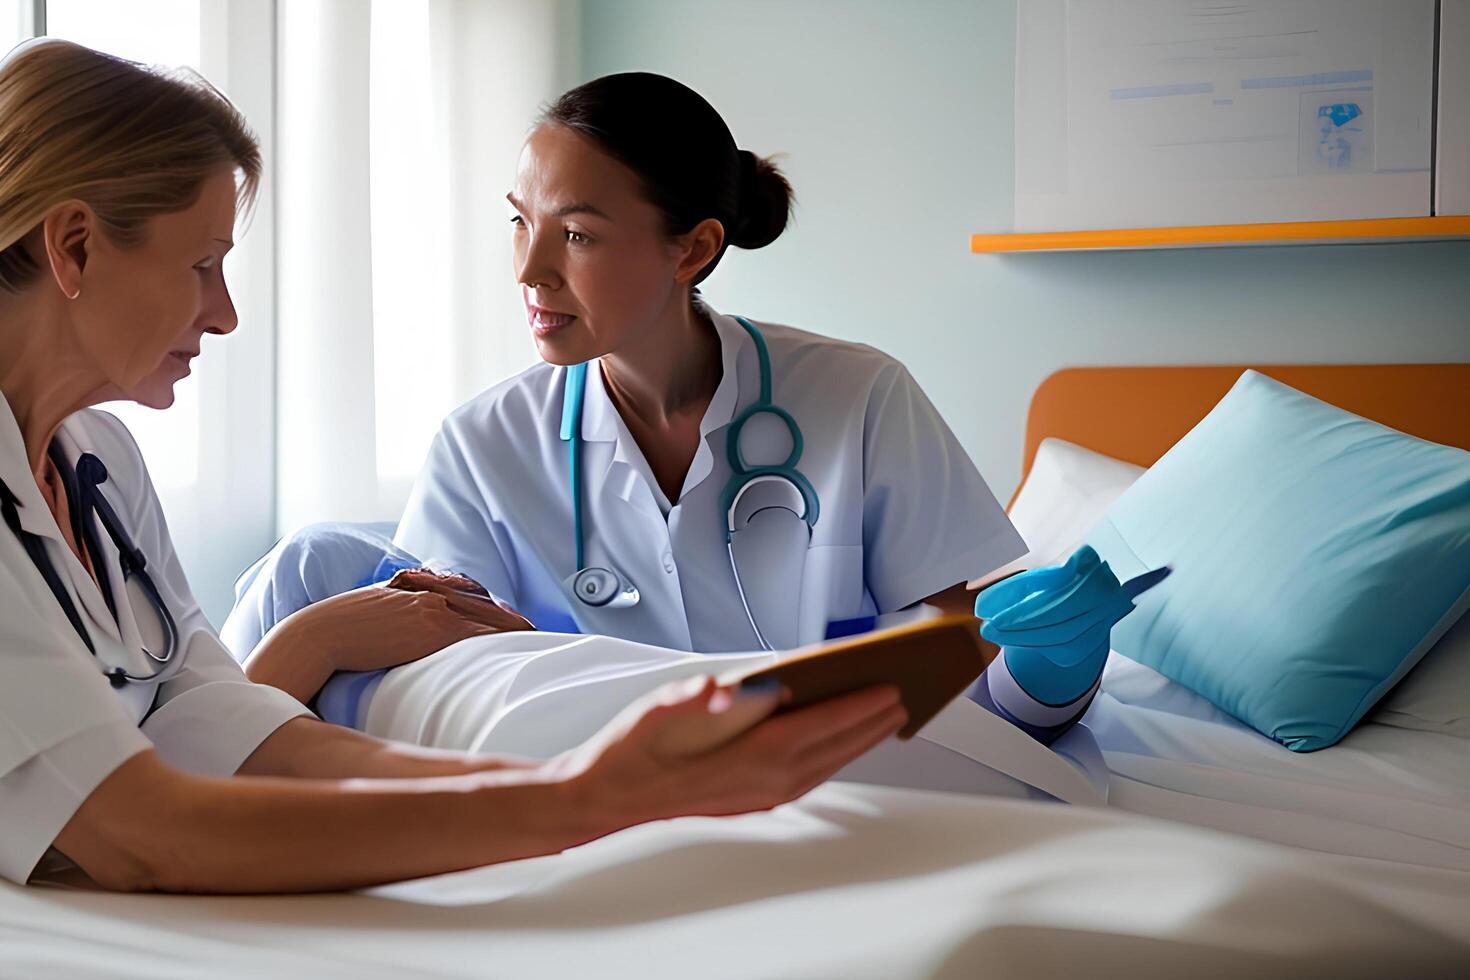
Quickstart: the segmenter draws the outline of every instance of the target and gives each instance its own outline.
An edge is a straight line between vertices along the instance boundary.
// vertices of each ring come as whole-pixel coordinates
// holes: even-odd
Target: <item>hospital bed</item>
[[[1470,738],[1388,726],[1369,716],[1331,750],[1305,754],[1291,753],[1195,694],[1137,663],[1114,653],[1105,672],[1102,695],[1086,719],[1108,756],[1110,804],[1116,808],[1334,853],[1470,871]],[[1059,439],[1123,461],[1149,467],[1228,392],[1246,366],[1074,368],[1053,374],[1038,388],[1028,413],[1024,462],[1027,475],[1045,440]],[[1256,368],[1288,385],[1360,415],[1434,442],[1470,449],[1470,364],[1402,365],[1282,365]]]
[[[272,976],[1129,977],[1453,977],[1470,973],[1470,739],[1363,723],[1337,747],[1305,755],[1290,753],[1149,669],[1115,656],[1089,722],[1109,756],[1110,807],[1102,808],[834,783],[776,812],[719,820],[692,818],[638,827],[560,855],[340,895],[256,898],[123,897],[78,889],[0,887],[0,976]],[[1039,387],[1027,421],[1026,466],[1045,437],[1060,438],[1146,466],[1208,411],[1239,373],[1239,368],[1119,368],[1060,372]],[[1470,365],[1261,368],[1291,385],[1425,438],[1470,448]]]

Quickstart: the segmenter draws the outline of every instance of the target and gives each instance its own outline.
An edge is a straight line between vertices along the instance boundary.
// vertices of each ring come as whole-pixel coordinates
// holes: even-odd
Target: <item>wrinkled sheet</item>
[[[773,812],[720,820],[691,818],[637,827],[559,855],[339,895],[249,898],[124,896],[49,887],[0,885],[0,975],[89,977],[338,976],[842,977],[1422,977],[1470,975],[1470,873],[1412,863],[1323,854],[1123,812],[1118,806],[1076,806],[982,795],[988,787],[967,781],[986,769],[957,754],[951,775],[962,794],[836,782]],[[675,673],[745,668],[767,655],[707,658],[603,640],[591,674],[578,638],[522,635],[462,643],[388,675],[368,709],[370,731],[419,742],[544,756],[591,733],[628,701]],[[1132,753],[1164,773],[1155,784],[1110,772],[1113,796],[1155,792],[1166,803],[1219,813],[1245,804],[1208,798],[1270,786],[1224,778],[1280,777],[1251,765],[1234,774],[1199,767],[1229,760],[1215,727],[1169,740],[1170,724],[1222,725],[1153,680],[1118,676],[1106,703],[1118,710],[1089,713],[1118,757]],[[1355,757],[1328,767],[1353,774],[1354,802],[1416,788],[1409,774],[1374,782],[1372,759]],[[1342,811],[1334,819],[1367,827],[1374,819]]]
[[[842,772],[841,778],[859,782],[1035,799],[1048,796],[1117,808],[1330,853],[1470,871],[1470,743],[1458,737],[1363,723],[1337,746],[1311,753],[1293,753],[1148,668],[1113,654],[1104,676],[1102,691],[1070,740],[1096,742],[1101,756],[1093,766],[1076,764],[1093,747],[1058,743],[1051,753],[965,699],[957,699],[912,742],[889,741]],[[470,639],[388,673],[367,708],[363,727],[373,735],[444,748],[549,757],[588,738],[633,700],[671,679],[752,668],[770,661],[772,654],[699,655],[604,637],[522,633]],[[1105,783],[1101,800],[1074,784],[1089,782],[1076,769]]]
[[[696,676],[738,674],[769,663],[778,656],[770,653],[706,655],[676,651],[615,638],[537,632],[503,634],[464,640],[421,660],[387,672],[359,717],[361,729],[375,736],[445,749],[548,758],[579,745],[640,697],[669,682]],[[866,783],[1103,805],[1107,789],[1106,767],[1090,731],[1079,725],[1049,750],[968,699],[958,697],[912,741],[890,740],[843,770],[840,779]]]
[[[1470,740],[1442,733],[1407,730],[1364,721],[1336,745],[1310,754],[1290,751],[1153,670],[1113,654],[1103,678],[1103,690],[1085,718],[1108,762],[1110,804],[1118,808],[1325,852],[1470,871]]]
[[[1105,809],[832,783],[774,812],[721,820],[692,818],[639,827],[558,855],[340,895],[252,898],[125,896],[42,887],[0,886],[0,971],[9,976],[126,977],[262,976],[371,977],[566,976],[647,977],[1130,977],[1453,977],[1470,969],[1470,875],[1320,855]]]

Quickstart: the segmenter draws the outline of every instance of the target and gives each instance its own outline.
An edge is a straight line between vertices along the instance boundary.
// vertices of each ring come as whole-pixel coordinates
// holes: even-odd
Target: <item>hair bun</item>
[[[790,184],[777,167],[768,160],[745,150],[739,150],[740,174],[739,210],[729,244],[745,249],[757,249],[770,244],[778,238],[789,222],[793,195]]]

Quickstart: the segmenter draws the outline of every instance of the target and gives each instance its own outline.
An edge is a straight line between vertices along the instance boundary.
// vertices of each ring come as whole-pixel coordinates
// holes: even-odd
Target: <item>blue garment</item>
[[[237,602],[220,634],[237,659],[244,660],[269,630],[286,617],[308,605],[352,589],[387,581],[400,570],[422,566],[416,557],[392,544],[393,524],[358,524],[334,522],[310,525],[280,541],[268,554],[254,564],[236,583]],[[355,673],[338,673],[330,679],[310,705],[324,721],[358,728],[360,706],[366,704],[386,670]]]
[[[393,567],[418,567],[417,558],[393,544],[394,525],[386,523],[372,524],[329,522],[310,525],[282,539],[235,582],[236,603],[219,634],[236,659],[243,663],[266,633],[278,622],[307,605],[374,581],[392,563]]]
[[[392,579],[397,572],[422,567],[422,563],[405,553],[401,554],[395,554],[389,553],[384,555],[372,573],[357,583],[353,588],[359,588],[386,582]]]

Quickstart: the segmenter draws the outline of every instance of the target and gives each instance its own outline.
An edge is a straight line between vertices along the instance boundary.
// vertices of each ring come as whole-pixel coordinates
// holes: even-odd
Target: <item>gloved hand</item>
[[[975,615],[984,621],[980,636],[1001,647],[1001,653],[970,689],[969,696],[1049,746],[1083,716],[1096,692],[1109,651],[1111,627],[1133,610],[1136,597],[1161,581],[1171,572],[1166,565],[1122,584],[1091,546],[1084,545],[1063,565],[1029,570],[997,583],[982,591],[975,602]]]

